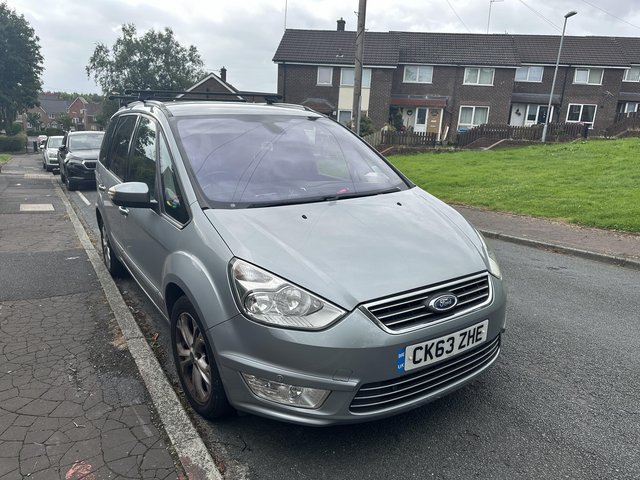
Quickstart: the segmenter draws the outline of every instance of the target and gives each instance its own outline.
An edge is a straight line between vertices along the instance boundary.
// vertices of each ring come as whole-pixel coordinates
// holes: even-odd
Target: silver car
[[[58,156],[58,150],[61,145],[63,140],[63,136],[50,136],[46,141],[45,145],[42,150],[43,163],[43,167],[46,171],[51,172],[59,169]]]
[[[193,408],[205,418],[217,418],[235,409],[289,422],[312,425],[358,422],[391,416],[425,404],[472,381],[497,359],[505,323],[505,293],[498,264],[481,235],[454,210],[410,182],[372,148],[337,122],[307,109],[291,105],[230,104],[225,102],[163,102],[149,100],[131,103],[113,116],[101,148],[96,174],[98,193],[96,216],[101,230],[104,263],[115,276],[128,270],[170,323],[173,355],[183,389]]]

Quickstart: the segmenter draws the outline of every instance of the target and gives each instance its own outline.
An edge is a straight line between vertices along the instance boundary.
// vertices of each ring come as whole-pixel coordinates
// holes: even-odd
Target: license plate
[[[485,342],[487,338],[488,320],[484,321],[456,332],[425,342],[408,346],[398,352],[398,359],[397,368],[399,372],[408,371],[426,366],[456,355]]]

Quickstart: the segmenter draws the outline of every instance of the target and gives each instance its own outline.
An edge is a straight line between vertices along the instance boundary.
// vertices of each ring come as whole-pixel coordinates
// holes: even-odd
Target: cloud
[[[344,17],[348,30],[356,30],[358,0],[218,0],[214,3],[189,0],[178,2],[174,0],[46,0],[9,0],[9,6],[25,16],[38,35],[45,60],[44,86],[51,90],[99,92],[98,86],[86,77],[85,67],[97,43],[112,45],[120,34],[119,26],[125,23],[134,23],[139,31],[171,27],[182,46],[195,45],[209,70],[216,72],[224,65],[228,70],[228,80],[240,89],[276,91],[277,68],[271,61],[284,30],[285,2],[287,6],[287,28],[334,30],[337,18]],[[492,4],[490,28],[491,33],[559,34],[565,12],[576,9],[579,13],[569,21],[566,32],[571,35],[599,35],[640,36],[640,3],[635,0],[619,0],[614,3],[606,0],[505,0]],[[367,29],[374,31],[419,31],[486,32],[488,15],[488,2],[475,0],[404,0],[400,2],[370,1],[367,6]]]

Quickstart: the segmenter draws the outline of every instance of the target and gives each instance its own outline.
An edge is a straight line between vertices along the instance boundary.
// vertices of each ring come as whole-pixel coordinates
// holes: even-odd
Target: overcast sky
[[[111,47],[120,34],[120,26],[124,23],[134,23],[139,31],[171,27],[182,46],[195,45],[203,59],[207,70],[217,73],[223,65],[228,69],[227,80],[241,90],[275,91],[277,69],[272,59],[285,27],[285,4],[287,28],[332,30],[336,28],[336,20],[342,16],[346,21],[348,30],[356,30],[358,0],[50,0],[1,0],[26,18],[39,37],[45,68],[43,80],[45,90],[90,93],[100,93],[100,88],[86,76],[85,67],[97,43],[101,42]],[[575,9],[579,14],[568,20],[567,35],[640,36],[640,0],[493,0],[491,4],[490,33],[539,34],[561,34],[564,13]],[[366,16],[367,29],[373,31],[473,32],[486,34],[490,0],[368,0]]]

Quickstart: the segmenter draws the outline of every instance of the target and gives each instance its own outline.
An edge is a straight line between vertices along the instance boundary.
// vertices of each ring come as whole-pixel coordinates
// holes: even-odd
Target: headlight
[[[242,260],[234,259],[231,265],[231,277],[238,305],[242,312],[250,318],[262,323],[274,326],[289,328],[309,330],[318,330],[326,327],[344,315],[345,311],[316,296],[311,293],[272,274]]]
[[[501,270],[497,261],[497,257],[491,248],[489,248],[484,237],[480,232],[476,230],[481,241],[483,246],[483,250],[488,260],[489,268],[489,272],[497,278],[502,279]]]

